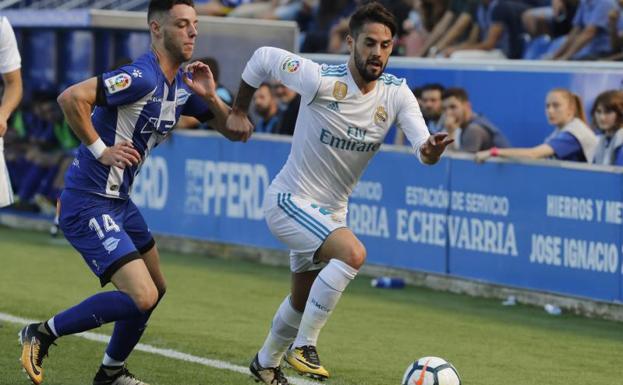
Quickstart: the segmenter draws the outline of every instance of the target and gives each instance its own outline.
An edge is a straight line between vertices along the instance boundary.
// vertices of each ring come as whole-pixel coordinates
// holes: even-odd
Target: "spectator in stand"
[[[547,56],[555,60],[590,60],[609,55],[611,52],[611,44],[608,29],[608,16],[610,12],[619,8],[614,0],[581,0],[573,21],[573,27],[559,47],[554,46],[553,53]]]
[[[623,144],[623,91],[617,90],[611,90],[602,93],[596,98],[591,111],[592,120],[594,125],[601,133],[599,137],[594,157],[592,162],[596,164],[613,165],[623,166],[623,151],[621,151]]]
[[[473,112],[472,107],[467,92],[461,88],[448,88],[443,93],[442,98],[444,126],[445,130],[448,134],[449,138],[454,139],[453,149],[457,151],[468,152],[474,153],[478,151],[487,150],[495,147],[498,148],[509,147],[509,142],[498,128],[486,118]]]
[[[407,49],[406,55],[419,57],[423,56],[434,57],[446,48],[460,40],[468,40],[470,35],[470,30],[477,33],[477,29],[473,28],[474,25],[472,16],[477,8],[479,0],[451,0],[449,6],[446,10],[441,18],[435,25],[424,41],[422,45],[412,52]]]
[[[525,32],[529,34],[532,38],[543,35],[547,35],[553,39],[566,35],[570,32],[573,26],[573,20],[578,6],[579,0],[552,0],[550,6],[536,7],[525,11],[522,15],[522,22]]]
[[[354,0],[319,0],[316,8],[311,10],[310,18],[307,23],[300,21],[305,36],[301,48],[301,52],[326,52],[328,47],[330,30],[343,19],[347,18],[354,10],[357,2]]]
[[[255,1],[242,4],[231,11],[226,15],[230,17],[251,18],[256,18],[276,20],[295,20],[303,6],[303,0],[264,0],[262,1]]]
[[[205,1],[203,0],[199,0],[194,2],[196,3],[195,7],[198,15],[219,16],[226,16],[236,8],[244,4],[253,2],[253,0],[209,0]]]
[[[623,60],[623,17],[621,14],[623,10],[623,0],[619,0],[617,8],[610,11],[608,15],[608,26],[610,38],[611,46],[612,56],[605,58],[607,60]]]
[[[554,131],[545,139],[544,143],[531,148],[493,148],[489,150],[477,152],[475,159],[478,162],[482,162],[492,157],[519,158],[539,159],[544,158],[582,162],[590,161],[594,156],[597,143],[597,138],[594,132],[586,123],[586,118],[581,98],[567,89],[557,88],[549,92],[546,98],[546,115],[549,123],[555,126]]]
[[[278,83],[273,86],[275,96],[279,99],[279,108],[281,117],[278,124],[277,129],[275,133],[282,135],[287,135],[291,136],[293,135],[299,110],[301,98],[299,94],[281,83]]]
[[[442,102],[442,97],[444,88],[441,84],[435,83],[427,84],[421,87],[420,105],[422,114],[430,133],[432,134],[440,132],[444,129],[444,124],[442,118],[443,109]]]
[[[447,48],[443,51],[444,55],[451,58],[466,59],[476,58],[481,59],[516,59],[521,58],[524,49],[523,28],[521,21],[521,14],[531,7],[527,3],[508,0],[481,0],[473,16],[477,23],[480,31],[479,41],[475,43],[467,42]]]
[[[254,122],[255,126],[254,131],[262,133],[277,133],[277,130],[280,119],[280,112],[277,99],[273,93],[270,83],[262,83],[256,91],[253,98],[254,108],[258,115],[258,120]]]
[[[431,39],[434,33],[437,40],[440,33],[444,33],[437,26],[441,23],[447,23],[448,0],[413,0],[412,7],[408,13],[407,18],[400,22],[402,32],[398,35],[403,37],[400,40],[400,45],[404,47],[404,52],[405,56],[422,56],[422,52],[428,49],[427,44]]]

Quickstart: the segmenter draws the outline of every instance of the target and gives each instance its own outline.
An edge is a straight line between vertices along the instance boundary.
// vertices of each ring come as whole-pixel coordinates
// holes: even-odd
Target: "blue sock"
[[[110,357],[117,361],[125,361],[141,338],[147,326],[147,322],[152,312],[151,310],[146,313],[131,319],[120,320],[115,323],[114,330],[107,348],[106,353]]]
[[[130,296],[120,291],[110,291],[96,294],[88,298],[79,304],[54,316],[54,324],[58,336],[68,335],[90,330],[98,327],[103,324],[115,321],[137,318],[144,315],[138,308]]]
[[[141,338],[147,326],[147,323],[153,311],[160,301],[164,294],[160,294],[158,301],[154,307],[140,316],[135,318],[122,320],[116,322],[115,327],[106,351],[107,355],[117,361],[125,361]]]

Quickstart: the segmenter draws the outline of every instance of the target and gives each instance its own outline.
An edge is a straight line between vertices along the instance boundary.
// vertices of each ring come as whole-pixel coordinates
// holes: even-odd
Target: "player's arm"
[[[5,89],[0,104],[0,137],[4,136],[6,132],[8,119],[12,113],[18,106],[22,98],[23,92],[21,70],[17,68],[17,70],[2,74]]]
[[[480,163],[492,157],[517,158],[539,159],[546,158],[554,155],[555,153],[554,149],[548,144],[541,144],[535,147],[527,148],[494,148],[477,152],[475,156],[475,161]]]
[[[71,86],[61,93],[57,100],[62,110],[69,125],[78,138],[84,143],[96,159],[105,165],[123,168],[140,162],[140,154],[133,147],[132,143],[126,141],[118,143],[111,147],[107,147],[98,134],[93,125],[91,119],[91,113],[93,108],[96,104],[105,104],[103,93],[104,93],[104,87],[102,77],[94,77],[79,83]]]
[[[414,152],[421,163],[431,165],[436,163],[440,158],[446,147],[454,141],[445,133],[439,133],[430,135],[415,97],[404,81],[396,95],[397,111],[397,126],[402,130],[412,146]]]
[[[195,94],[203,99],[207,104],[209,111],[207,119],[194,101],[192,95],[184,108],[186,113],[187,109],[196,118],[200,121],[206,121],[217,131],[230,140],[235,141],[246,140],[250,134],[250,124],[245,128],[230,129],[226,126],[227,120],[231,110],[222,100],[218,95],[216,89],[216,83],[209,67],[204,63],[197,61],[187,66],[184,81]],[[186,76],[189,72],[192,76]]]
[[[255,51],[242,73],[240,86],[232,108],[232,112],[227,122],[228,129],[234,129],[243,127],[248,123],[247,112],[255,91],[265,80],[275,79],[301,95],[301,103],[308,103],[312,102],[320,85],[320,68],[318,64],[282,49],[271,47],[261,47]]]

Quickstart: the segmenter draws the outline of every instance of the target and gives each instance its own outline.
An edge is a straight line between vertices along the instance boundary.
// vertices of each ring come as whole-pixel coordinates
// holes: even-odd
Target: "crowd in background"
[[[611,0],[380,0],[396,17],[399,28],[394,54],[415,57],[514,59],[591,60],[623,60],[623,1]],[[327,53],[346,53],[345,39],[348,31],[347,17],[362,0],[199,0],[197,7],[199,13],[207,15],[297,21],[301,32],[300,52]]]
[[[621,59],[623,55],[623,18],[620,11],[623,1],[603,0],[425,0],[406,1],[384,1],[397,17],[401,27],[396,41],[398,54],[426,57],[481,58]],[[623,166],[623,91],[611,90],[601,93],[596,99],[587,117],[580,97],[565,89],[552,89],[543,102],[546,117],[553,130],[549,136],[544,136],[542,144],[529,148],[513,148],[504,134],[505,129],[478,112],[478,106],[472,106],[468,90],[436,84],[426,84],[413,90],[419,102],[423,116],[431,133],[446,132],[455,140],[450,151],[473,153],[477,161],[483,161],[491,157],[544,158]],[[52,93],[40,92],[33,95],[12,117],[5,139],[5,153],[16,197],[15,208],[52,214],[55,210],[55,203],[63,184],[63,176],[74,157],[74,152],[79,142],[66,123]],[[290,20],[297,20],[303,32],[301,47],[304,52],[346,53],[347,18],[359,1],[353,0],[279,0],[259,1],[212,0],[198,5],[199,12],[212,15]],[[290,135],[294,133],[300,98],[298,94],[279,83],[264,83],[256,90],[250,112],[256,133]],[[218,94],[230,106],[236,96],[219,83],[219,63],[213,58],[201,58],[210,67],[218,84]],[[178,123],[179,128],[211,129],[192,118],[183,118]],[[399,129],[389,144],[408,145]],[[116,68],[130,60],[116,62]]]

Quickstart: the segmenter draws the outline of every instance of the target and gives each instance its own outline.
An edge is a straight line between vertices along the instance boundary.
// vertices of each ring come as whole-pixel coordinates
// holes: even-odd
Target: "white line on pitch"
[[[170,349],[159,348],[149,345],[139,343],[134,350],[150,353],[178,360],[195,363],[214,368],[227,370],[243,374],[249,374],[249,368],[232,364],[228,362],[196,356]],[[39,321],[25,319],[8,314],[0,312],[0,321],[24,325]],[[88,340],[105,343],[108,343],[110,337],[103,334],[88,332],[84,332],[75,335]],[[320,383],[298,378],[290,378],[289,382],[296,385],[317,385]]]

